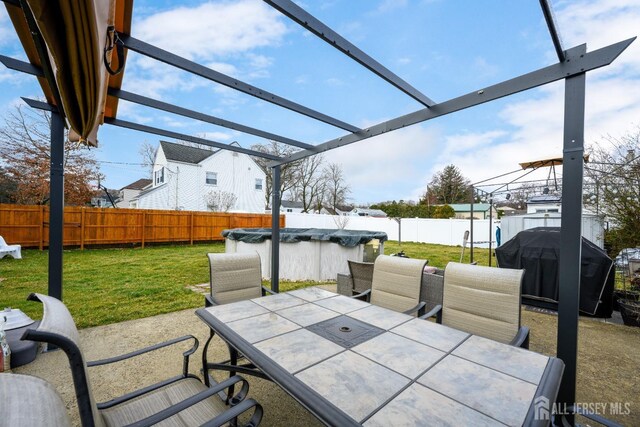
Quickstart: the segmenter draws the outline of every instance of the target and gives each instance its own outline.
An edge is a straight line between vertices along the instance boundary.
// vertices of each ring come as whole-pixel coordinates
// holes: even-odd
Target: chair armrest
[[[510,343],[510,345],[527,349],[529,348],[529,335],[530,331],[528,327],[525,326],[521,326],[518,331],[516,335]]]
[[[427,319],[431,317],[436,316],[437,320],[437,323],[441,323],[441,319],[442,305],[435,305],[434,308],[427,313],[419,317],[421,319]]]
[[[418,314],[419,316],[423,314],[424,312],[424,307],[426,306],[426,302],[422,301],[421,301],[414,307],[410,309],[403,312],[405,314],[412,314],[416,312],[418,312]]]
[[[201,427],[217,427],[222,426],[239,416],[239,415],[253,407],[255,407],[254,412],[250,420],[243,426],[248,427],[255,427],[260,424],[263,414],[263,407],[253,399],[250,398],[243,401],[239,404],[230,408],[217,417],[201,425]]]
[[[129,427],[143,427],[155,425],[161,421],[166,419],[222,391],[239,382],[243,383],[242,390],[233,398],[240,397],[236,406],[241,407],[234,411],[226,421],[231,420],[244,411],[240,409],[246,410],[256,405],[241,405],[241,403],[247,395],[249,386],[246,380],[236,375],[228,379],[175,404],[157,413],[135,423],[129,424]],[[220,424],[210,424],[215,426],[224,424],[221,418],[229,411],[227,411],[210,421],[219,420]]]
[[[262,295],[265,296],[266,294],[267,293],[273,295],[277,294],[278,293],[264,286],[261,286],[262,290]]]
[[[363,300],[368,302],[370,298],[371,290],[372,289],[369,289],[359,294],[351,296],[351,298]]]
[[[204,299],[205,297],[205,307],[209,307],[217,305],[219,305],[215,300],[210,294],[205,294]]]
[[[197,338],[192,335],[187,335],[182,337],[176,338],[144,348],[122,355],[110,358],[87,362],[88,367],[98,366],[118,362],[124,360],[169,346],[188,340],[193,339],[194,343],[193,347],[182,354],[186,357],[194,353],[197,349],[199,345]]]

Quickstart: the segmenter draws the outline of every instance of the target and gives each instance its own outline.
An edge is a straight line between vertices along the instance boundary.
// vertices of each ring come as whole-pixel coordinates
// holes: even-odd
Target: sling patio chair
[[[373,277],[374,263],[370,262],[360,262],[348,260],[348,265],[352,282],[352,293],[357,294],[364,292],[371,289]]]
[[[503,268],[496,268],[451,262],[445,267],[443,298],[442,306],[437,306],[421,318],[426,318],[436,316],[436,322],[450,327],[500,342],[528,349],[529,343],[529,328],[521,325],[521,286],[524,270]]]
[[[252,253],[208,253],[210,269],[210,294],[205,295],[205,303],[206,307],[260,297],[274,292],[262,285],[261,261],[258,252]]]
[[[226,304],[239,301],[256,298],[276,293],[262,285],[261,260],[257,252],[251,253],[208,253],[210,269],[210,293],[205,296],[205,307]],[[238,364],[238,359],[244,359],[243,355],[236,352],[229,346],[231,359],[214,363],[207,361],[207,352],[215,333],[210,329],[210,335],[204,347],[202,356],[204,369],[205,385],[210,385],[212,378],[209,374],[209,370],[222,370],[229,371],[231,376],[237,372],[264,378],[268,378],[251,363]]]
[[[373,276],[371,288],[359,294],[353,296],[353,298],[364,299],[372,304],[407,314],[417,313],[422,315],[426,302],[420,301],[421,284],[424,267],[428,261],[424,260],[379,255],[374,262]]]
[[[5,427],[21,426],[38,427],[47,427],[51,426],[62,427],[71,427],[71,422],[64,402],[54,387],[44,380],[34,376],[18,374],[4,373],[0,375],[0,400],[1,404],[0,426]]]
[[[39,294],[31,294],[28,299],[34,301],[39,301],[44,305],[43,319],[35,329],[28,329],[22,338],[54,345],[65,352],[69,360],[82,427],[95,426],[122,426],[126,425],[145,426],[157,424],[172,426],[219,426],[236,421],[238,416],[253,409],[253,413],[246,426],[258,426],[262,417],[262,408],[254,399],[246,399],[249,387],[248,382],[239,376],[235,376],[208,388],[200,379],[188,372],[189,356],[195,352],[198,346],[198,340],[190,335],[174,339],[123,355],[91,362],[86,362],[80,343],[78,330],[66,306],[56,298]],[[94,399],[87,367],[106,365],[121,361],[188,340],[194,340],[194,345],[183,354],[183,372],[179,375],[103,403],[96,403]],[[240,383],[241,390],[231,398],[228,406],[217,394]]]

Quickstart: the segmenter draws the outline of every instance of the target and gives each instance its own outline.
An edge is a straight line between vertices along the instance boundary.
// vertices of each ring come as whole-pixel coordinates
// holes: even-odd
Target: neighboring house
[[[385,218],[388,216],[387,215],[384,211],[377,209],[361,208],[357,207],[352,210],[353,214],[354,214],[358,216],[364,216],[381,218]]]
[[[106,190],[109,194],[108,196],[105,190],[101,187],[99,192],[97,196],[91,198],[91,206],[101,208],[112,208],[114,203],[117,205],[119,195],[119,191],[110,189]],[[111,198],[110,200],[109,195]]]
[[[473,213],[474,219],[488,219],[490,215],[490,209],[491,205],[487,203],[478,203],[473,205]],[[456,219],[469,219],[471,216],[471,204],[450,204],[454,211]],[[492,217],[497,219],[497,211],[494,205],[492,209]]]
[[[304,204],[301,202],[297,202],[285,200],[281,200],[280,212],[283,213],[302,213],[304,208]]]
[[[509,216],[518,215],[526,213],[526,210],[522,210],[513,208],[509,206],[500,206],[496,208],[498,211],[502,211],[504,217],[505,216]]]
[[[545,195],[539,195],[531,197],[527,202],[527,214],[536,213],[561,213],[561,196],[557,195],[547,194]]]
[[[266,175],[253,159],[246,154],[223,150],[217,151],[161,141],[154,161],[151,187],[143,191],[132,201],[140,209],[166,209],[204,211],[218,211],[264,213],[265,187]]]
[[[118,202],[116,203],[116,207],[121,208],[133,208],[137,207],[135,202],[131,203],[144,189],[151,186],[153,180],[144,178],[136,181],[120,189]]]

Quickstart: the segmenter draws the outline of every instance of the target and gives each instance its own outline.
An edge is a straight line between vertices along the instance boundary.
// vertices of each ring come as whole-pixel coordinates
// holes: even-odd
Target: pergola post
[[[59,113],[51,111],[51,120],[50,175],[50,192],[49,231],[49,254],[48,275],[49,279],[48,290],[49,295],[62,300],[62,285],[63,237],[64,215],[64,121]]]
[[[275,292],[279,292],[279,255],[280,233],[279,212],[280,214],[280,191],[281,169],[281,165],[272,166],[272,198],[271,209],[272,213],[271,262],[271,289]]]
[[[473,263],[474,259],[474,209],[475,193],[473,185],[470,188],[471,197],[470,210],[470,263]]]
[[[558,317],[557,356],[565,362],[565,368],[558,396],[558,403],[570,406],[574,405],[576,396],[576,383],[578,344],[578,327],[580,291],[582,229],[582,201],[585,106],[585,73],[565,78],[565,99],[563,149],[563,179],[561,225],[561,240],[559,266],[559,292]],[[581,45],[566,52],[568,57],[572,59],[586,53],[586,45]],[[567,415],[567,422],[574,424],[573,415]]]

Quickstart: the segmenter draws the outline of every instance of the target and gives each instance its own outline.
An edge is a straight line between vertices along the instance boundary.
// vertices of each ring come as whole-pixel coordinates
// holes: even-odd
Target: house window
[[[262,179],[256,179],[255,182],[255,189],[258,190],[262,190],[263,188]]]
[[[155,184],[157,185],[163,183],[164,183],[164,167],[156,171],[155,172]]]
[[[217,185],[217,173],[215,172],[206,172],[206,184],[215,185]]]

